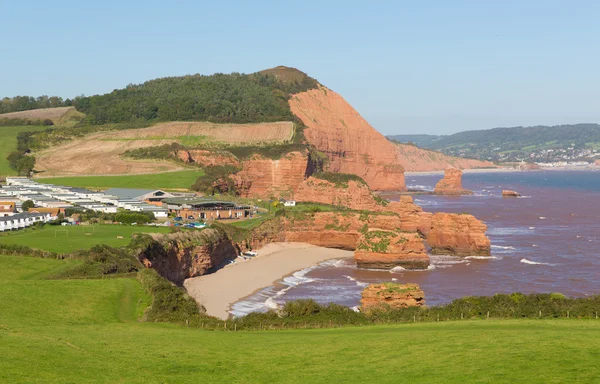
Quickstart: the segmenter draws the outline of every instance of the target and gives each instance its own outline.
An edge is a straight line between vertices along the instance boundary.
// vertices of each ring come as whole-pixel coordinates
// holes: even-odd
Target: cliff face
[[[362,291],[361,308],[363,310],[373,309],[379,307],[390,307],[394,309],[425,305],[425,298],[424,293],[417,284],[379,283],[381,284],[371,284]]]
[[[235,259],[238,254],[237,246],[230,240],[214,229],[207,229],[200,232],[189,232],[164,235],[153,235],[156,241],[138,255],[138,259],[148,268],[155,268],[160,275],[177,284],[182,284],[185,279],[196,276],[204,275],[212,269],[223,265],[226,261]]]
[[[381,206],[377,204],[373,194],[367,185],[350,179],[346,185],[337,185],[331,182],[313,177],[310,177],[299,185],[294,194],[294,200],[301,202],[314,202],[346,207],[353,209],[370,210],[378,210]]]
[[[237,182],[246,186],[242,188],[245,197],[257,197],[261,198],[280,197],[292,198],[295,189],[306,179],[309,165],[307,154],[299,152],[291,152],[278,159],[271,159],[256,155],[243,162],[243,170],[232,177]]]
[[[497,166],[491,162],[457,157],[446,155],[440,152],[419,148],[412,145],[394,143],[398,152],[400,161],[406,172],[413,172],[436,171],[444,170],[450,166],[460,169],[493,168],[497,168]]]
[[[445,170],[443,179],[439,181],[436,185],[434,190],[434,194],[441,195],[463,195],[472,194],[472,191],[466,190],[462,187],[462,171],[455,168],[449,168]]]
[[[394,145],[372,127],[338,94],[324,87],[293,95],[289,101],[292,112],[302,120],[306,127],[304,133],[308,142],[327,155],[329,160],[328,171],[355,174],[364,179],[373,190],[405,190],[404,170]]]

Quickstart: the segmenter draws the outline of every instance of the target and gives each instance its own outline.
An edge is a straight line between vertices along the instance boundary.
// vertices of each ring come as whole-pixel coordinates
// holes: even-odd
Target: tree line
[[[48,96],[44,95],[39,97],[27,96],[4,97],[4,98],[0,100],[0,114],[46,108],[51,108],[72,106],[74,102],[70,99],[66,99],[56,96]]]

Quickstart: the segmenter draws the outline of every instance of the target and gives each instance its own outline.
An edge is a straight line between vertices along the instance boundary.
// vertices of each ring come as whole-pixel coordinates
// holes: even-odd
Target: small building
[[[251,207],[239,205],[234,202],[228,201],[223,201],[194,197],[185,197],[183,198],[177,198],[167,199],[163,202],[170,213],[174,213],[184,218],[189,219],[189,218],[205,220],[220,219],[245,218],[250,214]]]
[[[11,216],[15,214],[16,212],[16,203],[14,202],[0,202],[0,217]]]
[[[296,201],[294,200],[287,200],[282,198],[278,201],[286,207],[292,207],[296,206]]]

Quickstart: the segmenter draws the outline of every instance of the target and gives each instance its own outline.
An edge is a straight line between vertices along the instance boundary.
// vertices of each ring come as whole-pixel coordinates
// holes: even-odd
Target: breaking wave
[[[539,262],[532,261],[525,258],[524,258],[519,261],[522,263],[532,265],[542,265],[551,266],[555,266],[555,264]]]

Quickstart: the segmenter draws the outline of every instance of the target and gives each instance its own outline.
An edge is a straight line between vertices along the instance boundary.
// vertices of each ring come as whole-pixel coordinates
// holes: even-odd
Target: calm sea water
[[[357,269],[352,260],[331,260],[314,267],[300,271],[232,306],[233,315],[241,315],[258,310],[265,310],[289,300],[312,298],[321,303],[333,302],[351,307],[358,306],[362,289],[371,282],[392,281],[418,283],[424,291],[428,305],[444,304],[462,296],[517,292],[529,293],[540,292],[560,292],[569,296],[580,297],[600,293],[600,171],[536,171],[526,172],[463,174],[463,186],[475,192],[472,196],[451,197],[427,195],[415,196],[415,202],[430,212],[469,212],[487,223],[492,246],[492,258],[462,258],[450,256],[431,256],[432,264],[428,270],[416,271],[383,271]],[[440,175],[409,176],[405,177],[409,188],[432,190]],[[524,197],[516,199],[502,199],[501,189],[517,190]]]

